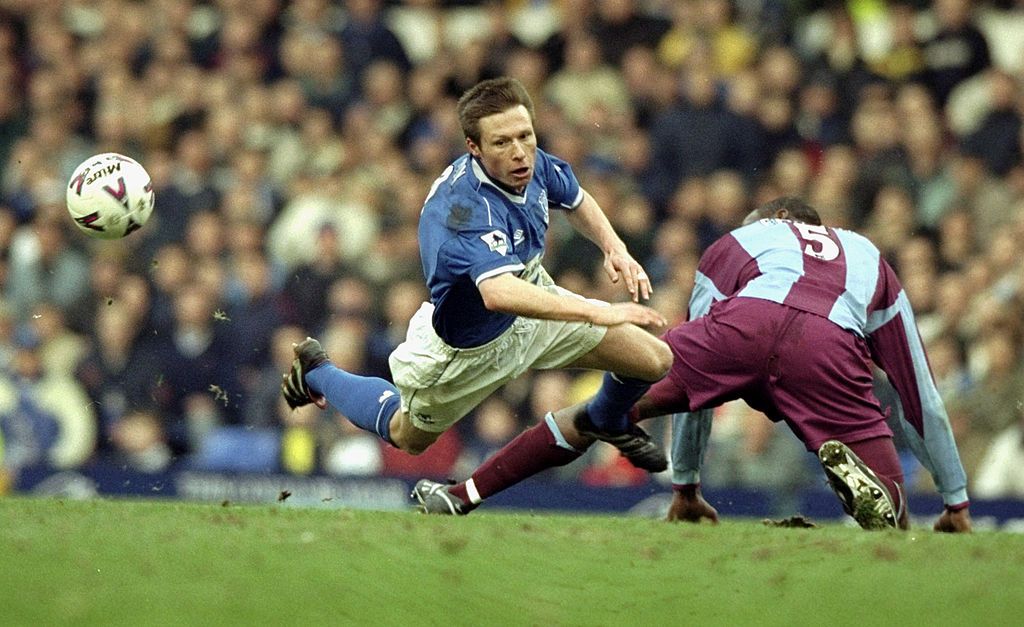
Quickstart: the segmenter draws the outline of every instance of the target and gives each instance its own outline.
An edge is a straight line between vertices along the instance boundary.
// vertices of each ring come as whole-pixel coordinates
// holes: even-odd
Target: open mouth
[[[524,167],[518,168],[511,171],[512,175],[517,178],[525,178],[529,176],[531,169],[525,166]]]

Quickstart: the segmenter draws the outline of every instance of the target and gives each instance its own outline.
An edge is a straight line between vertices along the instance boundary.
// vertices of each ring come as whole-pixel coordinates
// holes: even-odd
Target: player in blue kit
[[[356,425],[409,453],[417,455],[500,386],[530,369],[587,368],[607,371],[602,387],[584,409],[558,421],[551,415],[516,439],[520,446],[509,453],[509,468],[517,472],[567,463],[581,454],[565,440],[563,429],[613,443],[637,466],[655,472],[667,467],[667,457],[647,434],[626,419],[626,411],[672,364],[667,345],[640,327],[664,327],[664,317],[638,302],[649,297],[652,287],[642,267],[633,259],[593,197],[582,189],[568,164],[536,147],[532,100],[516,79],[500,78],[481,82],[459,98],[458,113],[468,150],[435,180],[426,197],[419,223],[420,253],[430,298],[411,319],[406,339],[389,358],[394,385],[382,379],[353,375],[334,366],[316,340],[309,338],[295,347],[296,358],[281,387],[289,406],[330,404]],[[604,251],[604,268],[614,282],[623,281],[633,301],[611,304],[589,300],[556,286],[541,264],[551,209],[565,211],[571,225]],[[468,484],[467,500],[474,499],[473,483]]]
[[[751,213],[744,226],[717,240],[701,257],[689,306],[689,321],[672,328],[664,336],[675,357],[669,375],[654,385],[630,412],[631,422],[676,413],[673,428],[673,482],[676,494],[668,516],[674,520],[717,519],[717,513],[700,495],[699,473],[711,425],[711,408],[740,397],[775,421],[785,421],[810,450],[817,453],[827,478],[847,511],[865,528],[907,525],[902,473],[886,419],[872,390],[871,361],[884,370],[902,399],[901,427],[916,456],[932,474],[946,506],[935,527],[942,531],[970,531],[965,476],[943,404],[932,379],[910,305],[893,270],[866,238],[849,231],[822,226],[816,210],[796,198],[779,198]],[[504,448],[472,474],[478,492],[487,497],[525,478],[504,471]],[[465,514],[476,504],[465,502],[463,484],[435,487],[435,496],[424,507],[429,512]],[[566,436],[575,447],[588,445],[567,431]]]

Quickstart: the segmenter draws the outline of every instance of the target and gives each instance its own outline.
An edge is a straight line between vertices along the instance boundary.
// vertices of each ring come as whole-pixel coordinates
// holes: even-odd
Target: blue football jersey
[[[419,243],[423,270],[434,307],[433,326],[438,336],[451,346],[461,348],[479,346],[497,337],[513,323],[515,316],[486,310],[477,285],[486,279],[509,271],[521,277],[526,268],[539,263],[542,257],[550,209],[574,210],[582,201],[583,192],[568,163],[537,149],[534,175],[523,193],[516,194],[490,178],[477,159],[467,154],[454,161],[433,183],[422,210],[419,225]]]

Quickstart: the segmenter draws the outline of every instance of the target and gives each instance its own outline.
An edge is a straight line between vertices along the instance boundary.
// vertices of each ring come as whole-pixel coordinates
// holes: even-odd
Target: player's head
[[[501,77],[480,82],[462,95],[457,106],[457,112],[469,152],[480,161],[487,173],[494,179],[513,189],[520,190],[528,184],[533,174],[536,150],[536,139],[533,127],[534,109],[532,101],[524,86],[515,78]]]
[[[772,200],[762,205],[748,214],[744,220],[743,226],[759,220],[772,218],[781,219],[787,219],[798,222],[816,225],[822,225],[820,216],[814,208],[799,198],[784,196]]]

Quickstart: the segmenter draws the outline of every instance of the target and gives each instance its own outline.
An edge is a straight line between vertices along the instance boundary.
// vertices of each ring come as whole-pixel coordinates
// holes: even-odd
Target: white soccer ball
[[[150,176],[140,163],[133,159],[117,153],[101,153],[84,160],[75,170],[70,179],[66,192],[67,208],[79,229],[89,236],[104,239],[116,239],[121,238],[142,227],[148,220],[154,207],[155,199]]]

